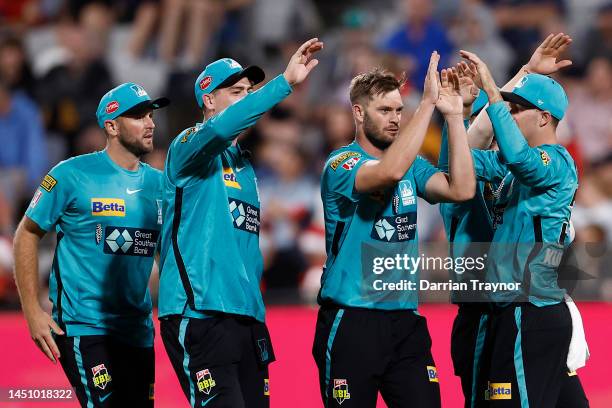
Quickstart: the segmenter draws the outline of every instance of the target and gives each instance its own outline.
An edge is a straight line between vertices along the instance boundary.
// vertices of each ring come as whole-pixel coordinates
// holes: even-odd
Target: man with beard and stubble
[[[463,107],[457,75],[449,70],[442,70],[440,81],[437,70],[439,56],[435,51],[431,57],[420,106],[404,130],[399,127],[403,105],[399,89],[402,84],[392,73],[378,69],[359,75],[351,81],[350,96],[356,128],[356,141],[333,152],[324,167],[321,184],[321,193],[325,212],[327,257],[319,299],[320,306],[313,348],[313,354],[319,370],[320,389],[325,407],[374,407],[379,390],[388,407],[440,407],[440,392],[436,368],[431,352],[431,342],[425,319],[417,313],[418,269],[408,270],[405,262],[395,262],[397,258],[415,260],[419,257],[417,233],[417,195],[431,202],[464,201],[474,197],[475,179],[462,115]],[[441,172],[417,154],[423,141],[435,107],[442,113],[448,124],[450,160],[449,175]]]
[[[16,279],[24,312],[32,339],[45,355],[54,363],[59,359],[82,407],[153,407],[154,365],[152,307],[148,285],[161,224],[161,172],[140,161],[141,156],[153,150],[153,111],[170,103],[166,98],[152,100],[141,86],[134,83],[125,83],[113,89],[101,98],[97,111],[97,120],[107,137],[106,150],[74,157],[59,163],[44,177],[16,231],[14,246]],[[53,304],[52,318],[39,305],[38,247],[40,239],[52,228],[57,234],[57,243],[49,285],[50,299]]]

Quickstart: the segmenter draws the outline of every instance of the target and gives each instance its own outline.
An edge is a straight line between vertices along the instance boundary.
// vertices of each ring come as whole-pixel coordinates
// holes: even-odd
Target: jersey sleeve
[[[29,218],[37,224],[42,229],[46,231],[50,230],[55,226],[71,203],[72,199],[71,192],[75,190],[71,185],[71,180],[72,176],[68,165],[65,161],[55,166],[43,179],[36,191],[25,214]]]
[[[327,162],[324,169],[322,179],[322,192],[329,194],[342,196],[352,201],[356,201],[360,198],[360,194],[355,189],[355,179],[358,171],[361,166],[368,161],[360,152],[352,151],[344,151],[331,157]]]
[[[502,161],[502,159],[498,151],[472,149],[472,156],[474,165],[475,173],[477,180],[493,182],[497,182],[501,181],[508,171],[507,166]]]
[[[550,146],[530,147],[521,132],[504,103],[500,101],[488,106],[487,111],[492,123],[494,132],[500,151],[509,169],[520,182],[526,185],[539,188],[552,186],[558,184],[566,174],[559,167],[564,164],[565,160],[557,150]]]
[[[440,171],[439,169],[435,167],[427,160],[419,155],[417,155],[412,165],[413,167],[413,173],[415,181],[417,191],[417,195],[422,198],[427,199],[425,195],[425,188],[427,183],[431,176]]]
[[[171,147],[172,153],[169,162],[170,170],[174,176],[185,172],[189,173],[189,169],[197,169],[228,148],[236,137],[246,129],[254,125],[263,114],[287,97],[293,90],[283,75],[279,75],[258,90],[249,94],[243,98],[212,117],[202,124],[184,131],[176,138]]]

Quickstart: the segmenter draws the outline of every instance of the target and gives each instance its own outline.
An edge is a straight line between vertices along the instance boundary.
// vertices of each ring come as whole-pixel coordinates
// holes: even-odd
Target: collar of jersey
[[[143,164],[139,162],[139,167],[137,170],[133,171],[128,170],[120,166],[111,159],[106,149],[105,149],[100,152],[99,152],[104,159],[106,161],[115,169],[120,172],[128,176],[133,177],[139,177],[141,173],[143,170]]]

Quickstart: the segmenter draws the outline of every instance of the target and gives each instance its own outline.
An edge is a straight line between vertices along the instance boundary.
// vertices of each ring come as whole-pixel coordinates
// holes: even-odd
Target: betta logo
[[[113,113],[118,110],[119,106],[119,103],[116,101],[111,101],[113,102],[109,102],[106,107],[106,113],[109,114]]]
[[[212,82],[212,78],[211,76],[207,76],[201,80],[199,86],[201,90],[205,90],[210,84]]]

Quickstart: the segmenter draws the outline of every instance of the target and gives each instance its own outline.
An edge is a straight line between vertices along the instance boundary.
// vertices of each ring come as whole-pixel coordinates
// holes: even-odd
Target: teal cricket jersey
[[[148,284],[162,221],[162,207],[161,172],[141,162],[137,171],[129,171],[114,163],[105,150],[72,158],[57,164],[43,180],[25,214],[42,229],[48,231],[55,227],[57,242],[50,281],[50,299],[53,304],[53,316],[69,336],[98,335],[115,335],[135,346],[152,347],[153,340],[152,308]]]
[[[440,203],[439,210],[442,217],[446,235],[451,251],[450,255],[455,258],[466,257],[476,258],[484,255],[488,249],[485,244],[491,242],[493,238],[493,223],[492,214],[494,210],[494,190],[492,182],[479,180],[476,184],[476,191],[473,199],[460,203]],[[450,278],[455,282],[469,282],[473,280],[485,281],[485,271],[472,268],[460,273],[450,270]],[[442,132],[442,139],[438,167],[441,171],[448,172],[448,129],[445,122]],[[486,300],[482,292],[463,292],[451,291],[451,301],[455,303],[463,301],[482,301]],[[464,125],[469,128],[469,121],[465,120]]]
[[[500,201],[504,203],[503,211],[496,215],[496,227],[487,265],[487,281],[494,283],[521,283],[521,291],[499,291],[490,293],[491,300],[498,302],[510,302],[527,295],[530,302],[539,306],[554,304],[563,301],[565,291],[557,285],[557,267],[562,255],[570,220],[571,210],[578,185],[577,171],[573,159],[564,147],[558,144],[529,147],[504,102],[496,102],[487,108],[500,149],[499,152],[473,150],[473,155],[476,175],[478,179],[502,184]]]
[[[265,312],[260,287],[263,264],[259,246],[260,204],[254,170],[246,154],[237,146],[230,146],[240,133],[255,123],[264,113],[291,93],[291,88],[283,76],[279,76],[260,88],[206,121],[183,131],[172,143],[167,155],[164,178],[164,223],[161,244],[159,314],[161,318],[171,315],[183,315],[189,317],[206,317],[206,312],[220,312],[250,316],[264,322]]]
[[[380,260],[406,256],[414,259],[419,258],[417,228],[417,196],[424,197],[426,183],[438,170],[419,155],[397,186],[386,190],[368,194],[356,192],[354,186],[355,179],[358,169],[369,160],[378,160],[365,152],[356,141],[333,152],[325,164],[321,181],[321,193],[324,209],[327,259],[321,281],[322,285],[319,297],[319,304],[333,303],[343,306],[385,310],[416,309],[418,304],[418,291],[406,289],[405,282],[414,282],[418,288],[418,269],[407,269],[402,258],[400,266],[380,271]],[[384,283],[395,285],[393,289],[380,289]]]

